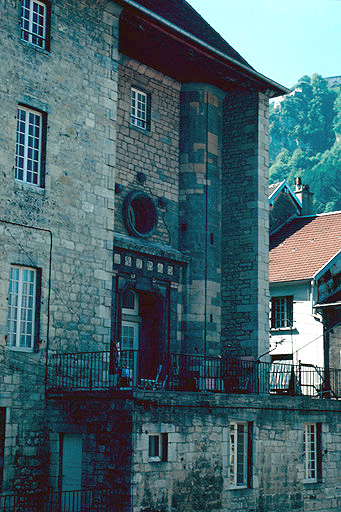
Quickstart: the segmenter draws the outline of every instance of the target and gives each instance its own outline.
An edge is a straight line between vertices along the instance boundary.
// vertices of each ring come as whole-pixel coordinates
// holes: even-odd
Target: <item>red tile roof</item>
[[[341,212],[336,212],[332,213],[316,215],[316,216],[297,217],[283,226],[280,230],[271,235],[270,240],[270,257],[269,274],[270,282],[280,282],[312,278],[316,272],[322,268],[329,260],[341,250]]]

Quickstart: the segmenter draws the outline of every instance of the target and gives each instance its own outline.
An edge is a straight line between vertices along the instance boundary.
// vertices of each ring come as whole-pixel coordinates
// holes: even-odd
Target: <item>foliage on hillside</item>
[[[314,195],[314,206],[317,213],[341,210],[341,88],[329,90],[327,82],[319,75],[315,74],[311,78],[307,76],[302,77],[289,95],[275,108],[270,105],[270,184],[286,179],[290,185],[294,187],[294,177],[301,176],[303,184],[308,184]]]

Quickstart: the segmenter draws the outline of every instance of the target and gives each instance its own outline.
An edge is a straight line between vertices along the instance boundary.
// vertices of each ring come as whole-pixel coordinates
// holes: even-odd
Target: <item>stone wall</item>
[[[180,220],[180,248],[190,259],[187,320],[186,352],[191,353],[219,355],[221,351],[220,336],[221,325],[220,321],[221,311],[220,307],[221,289],[221,157],[222,135],[222,108],[224,92],[217,88],[206,84],[183,84],[181,96],[180,185],[180,202],[179,206]]]
[[[136,420],[133,425],[135,444],[133,464],[134,478],[133,512],[139,512],[143,510],[162,511],[237,511],[273,512],[284,508],[289,511],[337,511],[341,505],[340,496],[341,483],[337,466],[340,456],[339,447],[341,432],[336,413],[338,406],[334,403],[305,398],[216,396],[183,394],[165,398],[159,396],[143,401],[135,412]],[[252,422],[252,479],[250,488],[232,489],[229,483],[229,435],[231,421]],[[304,462],[303,439],[304,424],[310,422],[322,422],[322,483],[304,483]],[[168,432],[168,462],[148,462],[148,435],[154,432]],[[152,407],[156,401],[159,407]]]
[[[266,351],[268,346],[267,332],[268,328],[268,225],[269,221],[268,210],[268,99],[260,94],[240,91],[227,93],[224,103],[222,166],[222,344],[225,351],[238,351],[247,355],[256,357]]]
[[[127,233],[123,220],[122,212],[124,200],[128,193],[134,190],[142,191],[151,197],[157,209],[158,215],[157,229],[148,241],[156,241],[177,248],[178,244],[179,145],[180,84],[174,80],[151,68],[139,62],[133,60],[121,54],[119,68],[117,128],[117,160],[116,183],[123,188],[116,196],[115,219],[115,231],[121,233]],[[145,131],[130,125],[131,86],[139,89],[150,95],[150,129]],[[142,172],[145,176],[145,182],[139,182],[137,176]],[[160,199],[164,200],[164,204],[159,202]]]
[[[229,395],[202,393],[141,392],[104,400],[80,397],[71,404],[63,400],[55,400],[49,410],[52,453],[58,453],[58,434],[62,432],[82,433],[83,446],[82,479],[90,486],[104,484],[123,486],[130,481],[132,512],[195,512],[232,512],[236,511],[273,512],[284,508],[289,512],[338,511],[341,505],[340,497],[341,483],[339,472],[341,431],[337,413],[339,409],[337,402],[302,397]],[[230,422],[252,422],[252,473],[249,487],[233,488],[229,482]],[[304,482],[304,424],[322,422],[322,482],[308,483]],[[149,458],[149,435],[167,434],[167,460]],[[57,458],[55,454],[51,477],[57,473]]]
[[[0,148],[1,204],[0,243],[3,250],[0,256],[0,356],[2,360],[0,406],[6,407],[6,433],[4,489],[32,489],[46,486],[46,465],[48,461],[43,413],[44,363],[48,339],[50,350],[86,350],[102,348],[109,345],[111,322],[111,300],[114,215],[114,201],[117,88],[119,8],[109,0],[95,2],[70,0],[52,2],[50,51],[40,50],[20,40],[20,1],[1,2],[0,10],[2,49],[0,60],[0,98],[2,109]],[[41,270],[41,301],[39,341],[34,352],[9,350],[6,345],[10,264],[35,267]],[[44,112],[46,117],[46,163],[44,188],[26,184],[14,179],[17,114],[18,103]]]

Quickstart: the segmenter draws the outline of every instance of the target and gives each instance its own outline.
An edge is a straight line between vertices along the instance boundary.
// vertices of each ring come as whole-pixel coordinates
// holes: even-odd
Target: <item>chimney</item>
[[[301,201],[302,205],[301,215],[304,216],[313,214],[313,193],[309,189],[309,185],[302,185],[301,177],[295,177],[295,193],[298,199]]]

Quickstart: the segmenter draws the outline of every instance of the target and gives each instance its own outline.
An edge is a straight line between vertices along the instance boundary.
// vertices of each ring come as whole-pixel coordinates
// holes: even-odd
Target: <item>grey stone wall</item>
[[[0,356],[2,361],[0,390],[0,406],[7,407],[4,489],[46,487],[46,432],[43,419],[44,365],[48,337],[51,350],[89,350],[107,347],[110,339],[111,315],[112,256],[114,221],[114,200],[118,50],[118,25],[120,9],[109,0],[91,1],[56,1],[52,3],[50,52],[42,51],[20,41],[20,1],[1,2],[0,10],[2,49],[0,60],[0,99],[2,107],[0,148],[1,204],[0,242],[2,249],[0,257]],[[11,263],[41,268],[42,284],[40,327],[40,341],[37,353],[16,352],[6,347],[9,277]],[[17,107],[20,103],[45,112],[47,116],[46,169],[44,189],[14,181]]]
[[[135,443],[133,464],[134,478],[133,511],[138,512],[142,510],[189,511],[241,511],[273,512],[284,508],[289,511],[337,511],[341,505],[340,496],[341,481],[337,466],[340,455],[339,446],[341,431],[336,412],[339,408],[336,403],[303,398],[215,396],[186,394],[181,392],[181,396],[157,397],[158,408],[153,407],[155,396],[145,401],[138,409],[133,427]],[[229,483],[229,427],[231,421],[253,422],[252,447],[252,488],[232,489]],[[304,425],[308,422],[322,422],[322,483],[304,483],[304,462],[303,437]],[[148,435],[154,432],[168,432],[168,462],[148,462]]]
[[[151,197],[157,209],[158,215],[157,227],[153,235],[148,240],[152,242],[160,242],[178,249],[179,148],[180,84],[174,80],[151,68],[139,62],[133,60],[121,54],[119,66],[117,129],[117,160],[116,183],[122,187],[121,193],[116,194],[115,221],[115,232],[127,234],[122,215],[123,203],[128,193],[134,190],[142,191]],[[139,89],[150,95],[150,130],[143,131],[130,124],[131,86]],[[139,173],[145,174],[146,179],[144,183],[140,183],[137,178]],[[159,206],[159,198],[164,200],[165,206]]]
[[[186,352],[214,355],[220,354],[220,330],[221,258],[221,168],[222,103],[224,92],[212,86],[201,84],[184,84],[181,92],[180,171],[180,247],[184,254],[190,257],[189,281],[186,330]]]
[[[256,357],[266,351],[268,346],[268,246],[268,115],[268,99],[261,94],[240,91],[228,93],[224,103],[222,165],[222,343],[225,351],[236,350],[247,355]]]
[[[91,485],[125,485],[130,482],[131,503],[133,512],[149,511],[156,512],[190,512],[194,511],[217,512],[251,511],[258,512],[275,512],[284,508],[289,512],[338,511],[341,505],[340,496],[341,482],[339,472],[341,431],[338,419],[339,406],[336,401],[317,400],[306,397],[220,395],[211,393],[139,392],[132,395],[104,400],[83,397],[72,403],[61,400],[51,401],[49,411],[52,453],[58,453],[58,432],[81,433],[83,442],[82,480]],[[232,488],[229,482],[230,422],[252,422],[252,475],[250,488]],[[304,424],[313,422],[322,422],[322,482],[304,483],[304,447],[303,440]],[[167,461],[148,459],[149,434],[168,434]],[[51,468],[52,486],[54,475],[58,474],[58,459],[55,455]]]

